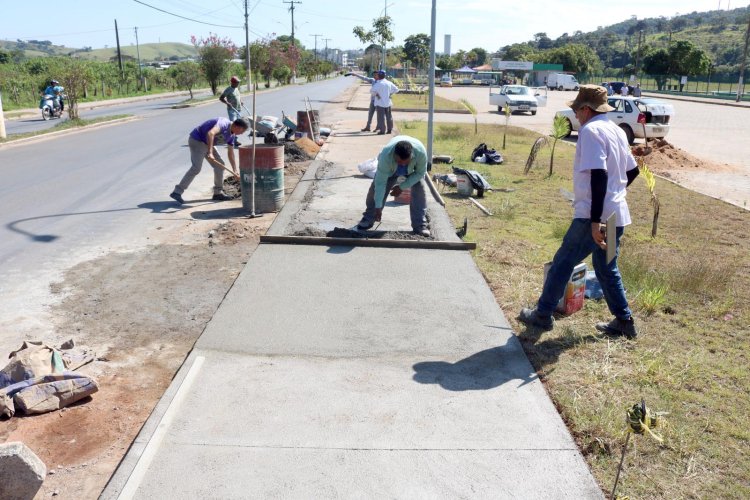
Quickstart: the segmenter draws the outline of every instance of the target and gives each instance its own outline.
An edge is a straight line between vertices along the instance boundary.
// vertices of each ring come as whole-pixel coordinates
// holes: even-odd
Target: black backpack
[[[471,156],[471,160],[472,162],[476,160],[476,158],[480,157],[484,155],[489,151],[487,146],[486,143],[482,143],[473,149]]]

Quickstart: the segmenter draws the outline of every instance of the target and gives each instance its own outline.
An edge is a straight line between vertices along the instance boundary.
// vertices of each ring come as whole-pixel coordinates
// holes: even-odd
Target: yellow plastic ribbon
[[[662,420],[659,413],[653,412],[646,406],[644,400],[639,404],[634,404],[631,408],[627,410],[627,415],[626,419],[628,426],[628,432],[642,435],[647,434],[659,443],[663,443],[663,438],[659,435],[650,430],[659,426]]]

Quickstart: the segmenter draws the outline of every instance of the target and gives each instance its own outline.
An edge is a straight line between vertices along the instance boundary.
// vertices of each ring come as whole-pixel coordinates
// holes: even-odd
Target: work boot
[[[413,234],[428,238],[431,236],[429,229],[423,227],[423,228],[412,230]]]
[[[369,221],[365,219],[363,219],[358,223],[357,228],[364,231],[371,229],[374,225],[374,221]]]
[[[234,199],[229,196],[221,192],[213,195],[212,200],[215,201],[228,201]]]
[[[608,323],[601,322],[596,324],[595,328],[599,331],[607,335],[614,336],[623,336],[629,339],[633,339],[637,337],[638,334],[633,317],[626,320],[615,318]]]
[[[370,127],[366,127],[361,129],[362,132],[367,132],[371,131]]]
[[[176,201],[181,205],[184,204],[184,201],[181,195],[182,194],[180,194],[176,192],[172,192],[169,196]]]
[[[540,314],[536,309],[522,308],[518,318],[522,322],[530,326],[534,326],[546,331],[552,330],[554,326],[554,320],[552,315],[545,316]]]

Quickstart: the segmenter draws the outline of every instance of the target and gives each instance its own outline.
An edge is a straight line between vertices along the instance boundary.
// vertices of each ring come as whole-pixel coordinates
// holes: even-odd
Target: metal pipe
[[[431,23],[430,61],[430,66],[428,72],[429,95],[428,98],[428,116],[427,139],[427,148],[428,170],[431,170],[433,153],[433,137],[434,115],[434,102],[435,80],[435,49],[436,27],[436,0],[432,0]]]

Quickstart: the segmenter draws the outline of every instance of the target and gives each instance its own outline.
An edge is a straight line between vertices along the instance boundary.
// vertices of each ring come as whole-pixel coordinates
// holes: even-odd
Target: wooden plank
[[[454,242],[427,240],[406,240],[384,239],[349,238],[297,236],[283,236],[263,235],[259,238],[261,243],[308,245],[367,247],[394,248],[432,249],[443,250],[472,250],[476,249],[476,243],[472,242]]]

